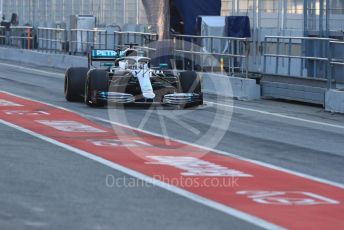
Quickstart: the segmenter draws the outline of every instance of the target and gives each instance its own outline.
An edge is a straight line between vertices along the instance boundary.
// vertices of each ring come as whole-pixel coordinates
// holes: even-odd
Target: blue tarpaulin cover
[[[227,36],[231,37],[235,37],[246,38],[251,37],[250,24],[250,20],[248,16],[229,16],[227,17],[226,18],[227,32]]]
[[[203,15],[212,16],[219,16],[221,11],[221,0],[175,0],[177,10],[178,10],[184,22],[184,34],[190,35],[194,35],[196,32],[196,22],[197,16]]]

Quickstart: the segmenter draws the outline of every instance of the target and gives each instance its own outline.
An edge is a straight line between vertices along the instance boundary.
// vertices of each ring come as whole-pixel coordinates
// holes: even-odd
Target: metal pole
[[[136,3],[137,9],[136,7],[136,11],[137,15],[136,13],[137,18],[136,22],[138,23],[136,24],[139,24],[140,18],[140,5],[139,5],[141,0],[137,0]]]
[[[291,50],[292,43],[292,39],[290,38],[289,37],[288,50],[288,57],[289,55],[288,60],[288,76],[290,76],[291,72],[291,52],[292,48]]]
[[[323,24],[324,14],[324,0],[320,0],[320,7],[319,22],[319,33],[320,37],[323,37],[324,35],[324,28]]]
[[[264,64],[263,69],[263,73],[266,73],[266,65],[267,57],[265,56],[266,50],[267,39],[265,36],[264,40],[263,49],[263,53],[262,54],[264,58],[264,61],[263,66]]]
[[[3,13],[3,0],[0,0],[0,14],[2,17]]]
[[[126,5],[126,0],[123,0],[123,10],[124,18],[123,16],[124,20],[123,23],[125,24],[127,21],[126,16],[127,18]]]
[[[303,28],[304,32],[304,35],[305,37],[308,36],[307,30],[308,24],[308,0],[304,0],[303,3],[303,8],[304,24]]]
[[[246,40],[244,43],[245,45],[246,58],[245,65],[246,63],[245,69],[246,67],[245,77],[248,78],[249,61],[249,49],[250,51],[249,45],[250,47],[249,41]]]
[[[36,0],[32,0],[32,25],[34,28],[36,21],[36,3],[35,5]]]
[[[327,89],[332,89],[332,64],[331,66],[332,58],[332,49],[331,42],[329,41],[327,41],[327,55],[328,59],[326,63],[327,82]]]
[[[282,1],[284,0],[278,0],[278,27],[279,33],[277,34],[281,35],[282,25],[283,27],[282,18],[283,10],[283,6]]]
[[[257,43],[258,33],[257,22],[257,1],[259,0],[253,0],[253,32],[253,42],[252,40],[253,46],[253,57],[254,63],[256,62],[257,54]]]
[[[275,73],[276,75],[278,74],[279,66],[279,56],[277,56],[276,59]],[[277,38],[277,55],[280,55],[280,38]]]
[[[261,28],[262,14],[261,12],[262,10],[262,0],[258,0],[258,18],[257,23],[258,21],[257,28],[257,33],[259,48],[259,53],[258,57],[259,63],[258,71],[260,72],[261,70],[261,66],[262,62],[261,58],[263,54],[260,52],[263,52],[262,47]]]
[[[232,0],[232,15],[235,15],[235,8],[236,0]]]
[[[45,23],[47,23],[48,19],[48,0],[45,0]]]
[[[326,24],[326,32],[325,36],[328,38],[330,36],[329,31],[330,27],[329,29],[330,24],[329,26],[330,14],[330,0],[326,0],[326,18],[325,16]]]
[[[214,52],[213,51],[213,37],[211,37],[211,48],[210,53]],[[211,61],[211,71],[213,74],[214,70],[214,67],[212,59],[210,59]]]
[[[282,23],[283,35],[285,35],[285,31],[287,28],[287,6],[288,8],[287,4],[287,0],[282,0],[284,1],[283,4],[283,12]]]
[[[104,49],[108,49],[108,34],[106,29],[105,31],[105,45]]]

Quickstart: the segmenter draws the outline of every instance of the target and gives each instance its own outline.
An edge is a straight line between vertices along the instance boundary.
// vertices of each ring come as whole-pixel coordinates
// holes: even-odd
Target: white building
[[[252,29],[259,29],[262,34],[287,34],[303,35],[304,25],[308,31],[320,31],[318,30],[340,31],[344,30],[344,0],[222,0],[222,15],[250,15],[251,21]],[[146,25],[147,21],[141,0],[0,0],[0,10],[9,19],[12,13],[17,13],[19,17],[19,23],[22,25],[27,23],[36,26],[53,26],[57,22],[66,22],[68,25],[70,15],[80,14],[95,15],[97,18],[97,24],[102,25],[119,24],[117,25],[141,23]],[[1,7],[1,2],[3,2],[3,7]],[[306,7],[303,6],[306,2]],[[306,18],[306,23],[303,19]]]
[[[19,21],[20,25],[29,24],[36,26],[54,26],[56,22],[65,22],[68,24],[70,19],[70,15],[95,15],[97,18],[98,25],[120,24],[133,23],[140,23],[144,22],[144,13],[139,0],[0,0],[3,1],[3,10],[2,14],[7,16],[5,17],[9,19],[12,13],[17,13],[19,17]]]

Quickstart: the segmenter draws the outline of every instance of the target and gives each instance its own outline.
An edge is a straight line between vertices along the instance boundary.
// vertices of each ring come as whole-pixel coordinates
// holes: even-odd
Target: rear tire
[[[85,84],[87,73],[89,69],[87,68],[81,67],[77,67],[79,68],[70,68],[66,71],[65,75],[64,88],[64,94],[67,101],[72,102],[79,102],[83,101],[83,99]]]
[[[92,70],[88,73],[85,85],[85,102],[88,106],[95,107],[100,107],[105,106],[106,102],[98,99],[97,97],[97,93],[100,92],[108,92],[109,87],[108,82],[108,76],[106,71],[104,70],[94,69],[96,70]]]

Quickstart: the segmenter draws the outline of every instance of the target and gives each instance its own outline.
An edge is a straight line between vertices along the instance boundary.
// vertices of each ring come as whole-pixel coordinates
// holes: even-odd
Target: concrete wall
[[[233,98],[240,100],[254,100],[260,98],[260,86],[256,84],[256,80],[251,79],[247,79],[239,77],[226,76],[222,74],[210,73],[200,73],[202,80],[202,89],[204,93],[214,94],[216,95]]]
[[[4,48],[0,47],[0,59],[11,61],[17,64],[23,63],[30,64],[47,67],[51,67],[63,69],[74,66],[83,66],[87,67],[87,58],[83,57],[73,56],[61,54],[51,54],[40,52],[28,50],[8,48]]]
[[[325,103],[325,110],[331,112],[344,113],[344,91],[334,90],[330,90],[326,92]]]

